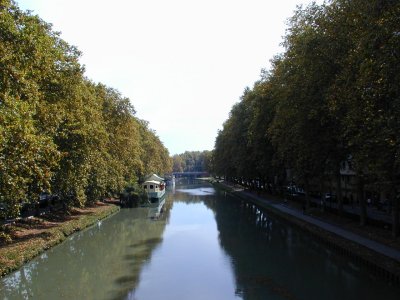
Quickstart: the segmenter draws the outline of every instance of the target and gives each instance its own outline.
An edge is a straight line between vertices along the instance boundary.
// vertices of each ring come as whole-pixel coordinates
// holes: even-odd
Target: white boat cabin
[[[143,188],[148,192],[157,192],[164,189],[164,185],[159,181],[152,180],[148,180],[143,183]]]

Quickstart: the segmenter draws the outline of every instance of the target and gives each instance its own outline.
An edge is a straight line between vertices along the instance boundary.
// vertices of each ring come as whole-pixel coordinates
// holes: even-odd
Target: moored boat
[[[142,186],[147,195],[150,202],[155,202],[157,201],[165,195],[165,184],[164,179],[155,174],[152,174],[152,175],[148,177],[144,183],[143,182]]]

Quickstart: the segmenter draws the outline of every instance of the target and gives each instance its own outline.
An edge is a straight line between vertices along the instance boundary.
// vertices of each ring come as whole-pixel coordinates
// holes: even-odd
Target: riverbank
[[[82,230],[94,224],[99,220],[103,219],[119,211],[119,207],[111,204],[106,204],[99,202],[94,206],[81,209],[77,208],[73,209],[71,215],[66,216],[62,215],[52,214],[48,215],[44,218],[35,218],[23,219],[13,224],[9,225],[7,229],[12,237],[12,242],[6,243],[0,245],[0,277],[1,277],[21,267],[21,266],[46,250],[64,241],[67,237],[75,232]]]
[[[342,254],[348,256],[362,264],[367,265],[374,274],[384,278],[393,283],[400,284],[400,251],[393,244],[397,245],[398,240],[388,240],[388,243],[384,243],[371,239],[368,229],[360,228],[354,232],[351,226],[342,222],[340,218],[333,218],[332,216],[327,220],[318,215],[318,211],[311,211],[304,215],[301,206],[294,203],[290,203],[281,198],[263,194],[259,194],[250,192],[239,186],[235,186],[222,182],[211,182],[216,186],[242,199],[253,203],[265,209],[269,212],[295,225]]]

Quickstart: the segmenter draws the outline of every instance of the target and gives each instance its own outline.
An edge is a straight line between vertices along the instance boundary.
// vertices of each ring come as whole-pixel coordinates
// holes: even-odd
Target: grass
[[[13,242],[0,245],[0,275],[1,277],[19,268],[23,265],[48,249],[64,241],[67,237],[75,232],[82,230],[94,224],[99,220],[103,219],[119,210],[118,206],[99,203],[93,207],[82,209],[74,209],[71,215],[66,217],[58,218],[55,215],[51,220],[38,218],[26,220],[13,224],[10,229]]]

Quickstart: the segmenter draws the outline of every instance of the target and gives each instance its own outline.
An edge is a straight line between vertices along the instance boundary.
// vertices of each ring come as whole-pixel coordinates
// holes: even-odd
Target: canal
[[[75,234],[59,245],[42,254],[19,270],[0,280],[0,299],[161,299],[165,300],[194,299],[218,300],[229,299],[305,299],[364,299],[399,299],[400,289],[386,284],[383,280],[373,277],[368,270],[331,250],[296,228],[266,213],[254,206],[213,189],[208,183],[199,182],[185,182],[168,192],[163,206],[154,208],[136,208],[126,209],[86,230]]]

